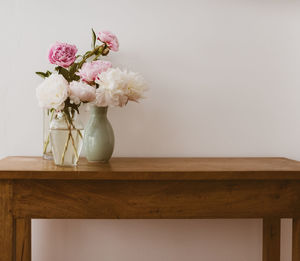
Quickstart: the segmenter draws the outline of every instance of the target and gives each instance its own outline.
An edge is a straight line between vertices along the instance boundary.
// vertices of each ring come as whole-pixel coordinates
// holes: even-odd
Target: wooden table
[[[0,261],[31,261],[31,218],[82,218],[129,219],[133,218],[144,219],[159,219],[222,218],[263,218],[263,261],[280,261],[280,218],[293,218],[293,261],[300,261],[300,162],[282,158],[113,158],[109,164],[89,164],[83,159],[77,168],[64,168],[55,166],[52,162],[43,160],[37,157],[9,157],[0,161]]]

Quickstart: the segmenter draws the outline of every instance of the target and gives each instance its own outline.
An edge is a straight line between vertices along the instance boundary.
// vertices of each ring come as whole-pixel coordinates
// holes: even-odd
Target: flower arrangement
[[[138,102],[141,99],[146,88],[144,79],[137,73],[131,72],[117,68],[113,68],[111,62],[100,58],[107,56],[110,51],[118,52],[119,48],[119,43],[117,37],[112,33],[108,31],[100,31],[97,35],[92,28],[92,49],[81,55],[77,55],[77,46],[69,44],[57,42],[51,46],[48,56],[49,62],[55,65],[54,71],[36,72],[37,75],[41,76],[45,80],[36,88],[36,94],[40,107],[47,109],[50,115],[51,120],[63,120],[65,123],[67,134],[64,141],[65,143],[62,150],[60,148],[60,160],[55,163],[64,165],[66,153],[70,152],[69,143],[71,143],[73,148],[72,152],[74,155],[73,165],[76,164],[79,158],[80,150],[78,143],[76,144],[74,135],[76,135],[82,140],[82,130],[76,128],[74,123],[76,114],[79,113],[79,107],[84,103],[89,103],[98,107],[109,107],[118,106],[123,107],[130,101]],[[49,144],[49,139],[51,139],[53,150],[55,153],[53,138],[51,131],[44,143],[44,152]]]

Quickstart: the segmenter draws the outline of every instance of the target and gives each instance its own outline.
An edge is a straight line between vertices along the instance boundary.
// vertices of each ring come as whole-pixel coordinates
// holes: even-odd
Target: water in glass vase
[[[49,111],[48,109],[44,109],[43,114],[43,158],[49,160],[53,160],[52,149],[51,143],[50,140],[50,123],[52,119],[54,113]]]
[[[53,154],[55,163],[58,165],[72,166],[77,164],[79,158],[79,154],[82,148],[83,142],[82,136],[82,132],[79,130],[71,130],[71,133],[69,130],[63,129],[54,129],[56,130],[51,130],[51,137],[53,149]]]
[[[56,115],[51,123],[50,128],[50,136],[52,145],[53,155],[54,161],[56,165],[67,166],[73,166],[77,165],[82,147],[83,143],[83,127],[74,115],[71,122],[69,121],[64,113],[59,113],[61,114]]]

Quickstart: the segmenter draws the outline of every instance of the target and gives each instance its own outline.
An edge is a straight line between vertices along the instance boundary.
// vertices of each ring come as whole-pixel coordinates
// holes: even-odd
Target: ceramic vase
[[[114,133],[111,125],[107,117],[107,113],[108,107],[100,107],[92,106],[90,112],[90,117],[87,125],[85,129],[84,140],[84,145],[86,157],[89,162],[104,162],[102,163],[108,162],[112,155],[114,148]]]

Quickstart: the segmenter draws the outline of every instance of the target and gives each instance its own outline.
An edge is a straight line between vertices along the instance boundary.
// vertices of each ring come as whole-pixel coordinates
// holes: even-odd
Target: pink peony
[[[87,62],[83,64],[82,68],[78,71],[77,75],[79,75],[81,79],[82,80],[88,83],[91,83],[95,81],[99,73],[100,74],[106,71],[110,68],[112,67],[112,66],[111,62],[107,61],[96,60],[98,61]]]
[[[112,33],[108,31],[102,31],[98,33],[97,39],[104,43],[106,43],[110,50],[114,51],[118,51],[119,47],[119,43],[117,37]]]
[[[62,67],[66,68],[73,64],[76,58],[77,49],[75,45],[71,45],[66,43],[62,43],[56,42],[50,49],[48,57],[50,62],[50,63],[55,64]]]

